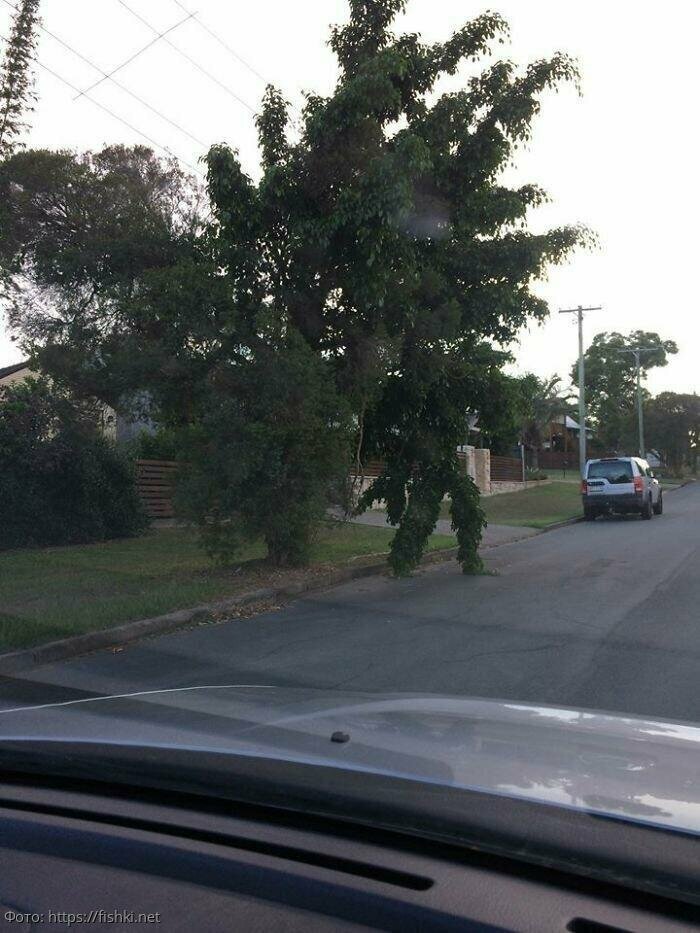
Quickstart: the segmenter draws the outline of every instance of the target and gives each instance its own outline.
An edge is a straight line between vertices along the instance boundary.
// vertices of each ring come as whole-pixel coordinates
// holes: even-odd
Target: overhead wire
[[[85,99],[140,136],[152,145],[178,161],[202,178],[206,178],[204,174],[190,163],[180,157],[168,147],[160,143],[122,117],[117,114],[108,107],[89,95],[85,94]],[[29,58],[50,75],[73,91],[80,90],[64,77],[39,60],[38,56],[30,55]],[[1,33],[0,39],[9,45],[11,41]]]
[[[267,79],[252,65],[244,58],[214,30],[209,27],[202,19],[198,13],[192,13],[195,23],[220,45],[229,52],[231,56],[239,62],[264,84],[267,86],[273,83]],[[290,122],[297,130],[301,130],[300,119],[302,115],[298,107],[290,103],[290,108],[296,115],[290,116]],[[181,11],[186,13],[190,12],[186,6],[179,0],[171,0]]]
[[[224,91],[252,114],[256,115],[256,110],[227,85],[206,69],[195,59],[175,44],[168,38],[164,36],[163,41],[176,52],[210,80],[216,84]],[[129,12],[134,17],[157,35],[158,29],[150,22],[123,0],[116,1]]]
[[[117,87],[133,99],[203,148],[207,149],[207,144],[198,138],[184,127],[153,106],[120,81],[109,75],[100,67],[51,30],[39,22],[38,27],[46,34],[74,55],[107,78]],[[1,1],[16,12],[19,10],[8,0]]]
[[[202,20],[198,13],[193,13],[192,15],[197,25],[214,39],[220,45],[225,49],[238,61],[263,83],[267,85],[269,82],[254,67]],[[186,13],[190,12],[180,0],[173,0],[176,6],[181,10]]]
[[[156,43],[194,17],[194,13],[189,15],[163,32],[157,32],[155,38],[134,53],[110,72],[102,77],[96,82],[78,94],[78,97],[92,90],[105,80],[111,77],[132,62]]]

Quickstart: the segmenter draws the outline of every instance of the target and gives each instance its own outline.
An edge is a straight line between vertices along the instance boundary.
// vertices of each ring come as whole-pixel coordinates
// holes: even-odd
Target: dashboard
[[[515,931],[589,933],[627,931],[675,931],[699,928],[700,908],[663,897],[461,847],[316,816],[290,813],[279,807],[252,806],[195,795],[7,774],[0,788],[0,930],[105,929],[183,931],[332,931],[372,929],[406,931]]]

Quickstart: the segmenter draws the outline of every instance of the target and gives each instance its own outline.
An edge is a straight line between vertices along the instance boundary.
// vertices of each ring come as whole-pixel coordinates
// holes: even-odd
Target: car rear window
[[[631,461],[614,460],[612,461],[603,461],[591,463],[588,469],[588,479],[606,479],[611,483],[627,483],[633,481],[633,473]]]

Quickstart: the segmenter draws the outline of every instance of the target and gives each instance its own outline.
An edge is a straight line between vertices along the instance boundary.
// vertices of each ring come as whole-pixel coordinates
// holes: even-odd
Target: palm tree
[[[568,413],[572,396],[570,391],[561,389],[562,378],[555,375],[543,380],[531,373],[527,373],[520,381],[520,388],[522,408],[522,419],[521,438],[524,445],[532,451],[532,465],[536,470],[539,466],[539,452],[543,445],[545,431],[555,416]]]

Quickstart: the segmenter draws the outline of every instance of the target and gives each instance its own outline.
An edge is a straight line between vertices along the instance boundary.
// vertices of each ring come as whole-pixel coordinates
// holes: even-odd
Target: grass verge
[[[82,546],[0,552],[0,652],[20,648],[230,597],[253,588],[281,584],[286,579],[344,564],[358,557],[387,553],[393,530],[332,522],[322,524],[313,546],[311,567],[306,570],[282,573],[264,565],[265,548],[261,543],[252,544],[233,566],[215,567],[199,546],[195,532],[188,529],[159,529],[139,538]],[[453,537],[436,535],[430,538],[429,551],[455,546]]]
[[[531,487],[525,490],[511,493],[505,493],[482,498],[481,503],[490,524],[533,527],[539,529],[545,528],[549,525],[581,515],[582,511],[579,485],[567,482],[554,482],[545,485]],[[443,502],[441,516],[449,519],[449,502]]]

